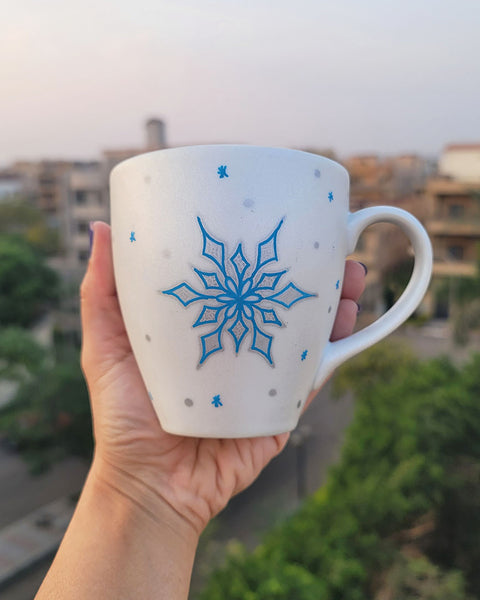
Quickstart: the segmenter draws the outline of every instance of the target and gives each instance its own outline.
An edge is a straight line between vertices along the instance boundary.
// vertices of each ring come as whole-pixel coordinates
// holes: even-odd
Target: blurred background
[[[209,526],[200,543],[191,591],[192,600],[338,600],[471,600],[480,597],[480,355],[480,112],[480,4],[474,0],[379,1],[250,0],[151,0],[68,3],[59,0],[0,2],[0,422],[0,596],[5,600],[33,600],[71,516],[89,466],[92,444],[88,398],[79,365],[80,331],[78,289],[89,258],[89,221],[109,219],[109,172],[118,162],[142,152],[190,144],[235,143],[291,147],[325,155],[343,164],[351,175],[351,211],[380,203],[410,210],[427,228],[434,250],[433,279],[425,299],[413,317],[389,339],[345,365],[319,395],[279,458]],[[394,226],[375,225],[362,234],[355,257],[369,267],[358,327],[367,325],[390,307],[401,294],[411,273],[413,258],[407,239]]]

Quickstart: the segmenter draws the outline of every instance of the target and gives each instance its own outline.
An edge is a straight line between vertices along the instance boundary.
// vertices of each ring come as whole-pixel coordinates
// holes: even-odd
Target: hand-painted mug
[[[167,432],[191,436],[225,438],[270,435],[294,429],[310,391],[318,387],[339,364],[389,334],[410,316],[425,295],[431,275],[432,253],[427,233],[411,214],[393,207],[375,207],[349,213],[349,177],[344,167],[324,157],[295,150],[234,145],[179,147],[129,158],[114,169],[111,176],[111,211],[115,277],[121,309],[134,354],[161,424]],[[375,222],[395,223],[407,234],[415,252],[415,266],[409,284],[398,302],[377,321],[346,339],[330,343],[329,339],[341,293],[346,256],[353,252],[361,231]]]

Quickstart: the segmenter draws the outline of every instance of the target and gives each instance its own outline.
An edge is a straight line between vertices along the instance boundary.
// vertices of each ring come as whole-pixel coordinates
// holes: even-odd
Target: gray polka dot
[[[162,253],[163,257],[169,259],[167,258],[171,258],[171,251],[168,249],[164,249]]]
[[[315,177],[320,178],[321,174],[321,171],[318,169],[317,168],[314,172]]]
[[[329,306],[328,311],[328,313],[331,313],[332,309],[332,306]]]
[[[297,408],[300,408],[302,404],[301,400],[300,399],[297,403]]]
[[[151,340],[151,339],[150,335],[146,334],[145,337],[145,338],[149,343]]]
[[[320,245],[318,241],[314,243],[314,248],[317,249],[318,249]]]
[[[151,182],[151,177],[148,175],[147,174],[144,178],[144,180],[146,184],[150,184]]]
[[[272,397],[277,395],[277,390],[272,388],[269,392],[269,396],[271,396]]]
[[[193,400],[189,398],[186,398],[184,401],[185,405],[188,407],[192,407],[193,405]]]
[[[251,208],[253,207],[255,203],[253,199],[248,198],[244,200],[243,205],[247,208]]]

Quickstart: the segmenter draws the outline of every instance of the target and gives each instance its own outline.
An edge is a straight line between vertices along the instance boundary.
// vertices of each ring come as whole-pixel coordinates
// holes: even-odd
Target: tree
[[[27,327],[31,325],[49,308],[57,301],[59,290],[59,280],[57,274],[45,264],[44,260],[39,256],[29,244],[20,238],[4,235],[0,237],[0,328],[9,325],[17,325],[23,327]]]
[[[24,238],[36,250],[45,255],[52,255],[57,254],[60,250],[60,237],[58,229],[49,226],[44,215],[41,210],[21,198],[18,198],[11,201],[0,204],[0,234],[15,234]]]
[[[18,381],[23,381],[28,378],[29,374],[37,371],[45,361],[45,350],[36,342],[28,331],[18,327],[11,326],[0,330],[0,380],[4,379]]]
[[[53,462],[61,459],[68,455],[75,455],[88,459],[92,457],[93,445],[92,428],[88,392],[80,367],[78,357],[66,356],[64,360],[53,365],[46,360],[39,368],[34,368],[22,382],[14,399],[0,411],[0,431],[28,462],[33,472],[43,471]]]
[[[235,596],[234,582],[244,582],[248,575],[248,591],[260,589],[268,565],[281,564],[280,573],[286,573],[286,566],[298,566],[312,577],[304,580],[306,586],[322,585],[325,597],[331,600],[366,600],[376,597],[389,573],[397,573],[397,594],[391,598],[422,598],[430,600],[467,599],[467,595],[480,596],[480,578],[478,574],[480,523],[480,355],[463,368],[458,368],[445,358],[419,362],[407,349],[384,342],[344,365],[337,376],[337,386],[342,390],[351,389],[357,399],[354,419],[347,432],[340,462],[330,472],[326,485],[305,502],[298,512],[267,536],[263,544],[251,555],[247,553],[227,559],[225,566],[212,576],[202,596],[211,600]],[[418,561],[398,562],[407,542],[411,556],[425,557]]]
[[[413,270],[414,260],[413,258],[406,258],[395,264],[389,266],[388,270],[385,270],[382,277],[383,289],[383,293],[386,309],[391,308],[406,288],[411,276]]]
[[[425,557],[409,558],[401,554],[389,573],[385,587],[377,596],[376,600],[390,599],[401,600],[413,600],[417,599],[430,600],[474,600],[466,593],[464,577],[460,571],[443,571],[437,566],[433,564]]]
[[[17,385],[17,390],[12,400],[0,410],[0,435],[7,439],[20,453],[26,460],[34,472],[44,470],[53,462],[71,454],[89,459],[92,455],[93,445],[91,416],[87,388],[80,368],[78,352],[72,348],[57,346],[50,351],[38,345],[29,332],[17,327],[0,329],[0,380],[14,381]]]

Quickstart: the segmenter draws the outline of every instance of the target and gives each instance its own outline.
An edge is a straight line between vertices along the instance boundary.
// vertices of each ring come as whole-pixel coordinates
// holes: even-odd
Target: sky
[[[0,0],[0,166],[18,159],[59,158],[98,159],[104,149],[144,146],[144,121],[154,116],[166,120],[168,144],[236,143],[303,148],[333,148],[341,158],[358,153],[392,154],[410,152],[434,156],[448,143],[480,141],[480,1],[474,0],[229,0],[25,0]]]

